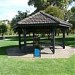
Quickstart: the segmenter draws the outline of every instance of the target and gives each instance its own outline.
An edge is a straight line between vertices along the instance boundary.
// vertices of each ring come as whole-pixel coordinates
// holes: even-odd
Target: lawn
[[[67,59],[42,59],[38,58],[34,59],[26,59],[22,58],[24,59],[20,58],[8,58],[7,56],[6,49],[12,47],[14,47],[18,45],[18,41],[16,39],[15,41],[10,39],[11,40],[0,40],[0,75],[75,75],[75,55],[74,55]],[[75,47],[75,45],[74,40],[73,40],[75,36],[71,36],[73,37],[67,37],[66,43],[67,45]]]

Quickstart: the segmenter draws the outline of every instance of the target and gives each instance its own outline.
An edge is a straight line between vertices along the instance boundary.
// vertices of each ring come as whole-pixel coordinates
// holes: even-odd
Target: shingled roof
[[[39,24],[58,24],[58,26],[62,26],[69,27],[72,25],[70,23],[63,21],[60,19],[58,19],[58,18],[43,12],[44,11],[39,11],[41,12],[37,12],[37,13],[26,18],[18,22],[17,25],[32,25],[36,24],[34,25]]]

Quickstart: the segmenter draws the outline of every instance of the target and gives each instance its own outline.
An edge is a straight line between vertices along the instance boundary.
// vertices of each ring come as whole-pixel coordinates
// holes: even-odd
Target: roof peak
[[[57,24],[61,24],[62,26],[66,26],[70,27],[72,25],[58,18],[44,12],[45,11],[40,11],[36,13],[18,22],[18,24],[46,24],[44,23],[49,24],[53,24],[51,23]]]

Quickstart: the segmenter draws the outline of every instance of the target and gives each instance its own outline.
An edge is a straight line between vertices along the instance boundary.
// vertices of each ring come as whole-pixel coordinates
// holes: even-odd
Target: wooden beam
[[[22,33],[18,32],[19,42],[19,49],[21,49],[21,34]]]

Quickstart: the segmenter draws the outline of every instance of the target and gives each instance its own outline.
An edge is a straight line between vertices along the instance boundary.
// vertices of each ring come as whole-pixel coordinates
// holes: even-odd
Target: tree
[[[5,33],[7,32],[7,28],[6,24],[2,23],[0,25],[0,33],[2,36],[3,38],[4,34]]]
[[[74,6],[71,10],[72,14],[69,19],[69,22],[73,25],[71,31],[74,35],[75,31],[75,8]]]
[[[64,11],[59,8],[60,7],[54,6],[48,6],[44,11],[49,14],[59,18],[64,20]],[[62,14],[59,14],[60,13]]]
[[[14,33],[13,28],[12,30],[11,24],[7,24],[7,31],[6,35],[13,35]]]
[[[18,15],[17,15],[12,19],[11,23],[12,27],[19,21],[27,17],[27,11],[25,12],[18,11]]]
[[[37,10],[43,10],[41,9],[45,8],[50,5],[53,6],[57,6],[62,9],[68,8],[66,7],[74,0],[29,0],[28,5],[35,5],[33,6],[37,8]]]
[[[75,12],[75,7],[72,7],[71,10],[74,14]]]
[[[51,14],[51,12],[52,12],[52,15],[53,15],[59,18],[63,19],[63,13],[64,13],[64,19],[66,22],[67,18],[68,18],[67,13],[68,13],[67,8],[70,3],[73,2],[74,0],[29,0],[28,5],[34,5],[34,7],[36,7],[37,8],[35,12],[41,11],[40,10],[45,10],[45,9],[48,9],[51,8],[53,6],[53,8],[50,10],[51,11],[50,14]],[[58,16],[55,15],[55,12],[59,14]],[[58,9],[58,10],[54,11],[55,9]],[[65,10],[62,12],[62,10]],[[59,13],[61,13],[61,15]],[[59,11],[59,12],[56,11]],[[56,8],[55,8],[56,7]],[[58,7],[58,8],[57,7]],[[52,11],[53,11],[53,12]]]
[[[62,9],[68,8],[66,7],[74,0],[48,0],[50,4],[50,5],[57,6]]]
[[[36,7],[38,11],[43,9],[47,7],[48,5],[48,4],[47,0],[29,0],[28,5],[34,5],[34,7]]]

